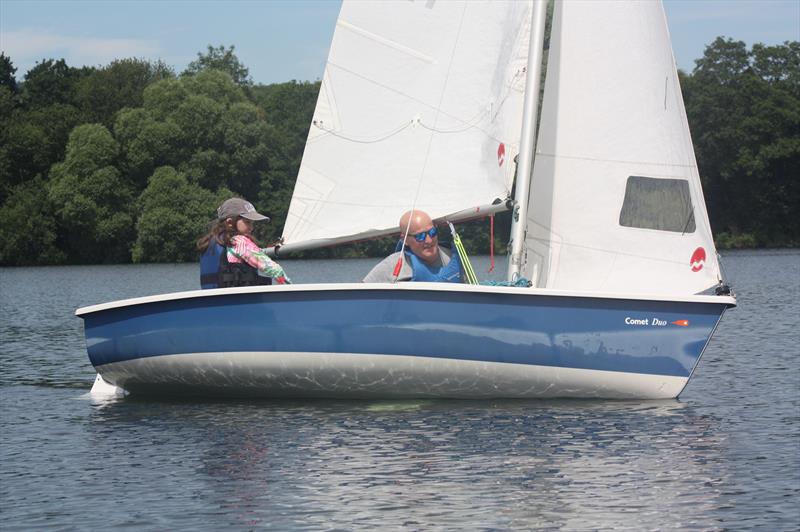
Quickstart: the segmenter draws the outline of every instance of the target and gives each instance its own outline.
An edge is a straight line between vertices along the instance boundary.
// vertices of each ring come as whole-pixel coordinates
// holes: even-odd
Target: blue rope
[[[525,287],[523,288],[531,287],[532,285],[531,281],[524,277],[520,277],[515,281],[496,281],[490,280],[482,281],[478,284],[488,286],[516,287]]]

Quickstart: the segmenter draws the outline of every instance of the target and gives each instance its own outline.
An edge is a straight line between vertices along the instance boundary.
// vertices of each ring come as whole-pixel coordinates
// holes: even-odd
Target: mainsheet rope
[[[468,284],[475,285],[479,284],[477,277],[461,240],[452,223],[448,222],[453,240],[453,244],[460,258]]]
[[[490,217],[490,266],[487,273],[491,273],[495,267],[494,246],[494,213]]]

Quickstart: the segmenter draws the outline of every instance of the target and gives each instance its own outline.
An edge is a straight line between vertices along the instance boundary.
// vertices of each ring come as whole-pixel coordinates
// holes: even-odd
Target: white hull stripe
[[[385,398],[620,398],[663,399],[677,397],[688,381],[686,377],[651,375],[606,371],[397,355],[249,352],[184,354],[151,357],[107,364],[96,368],[105,380],[133,392],[141,391],[176,394],[266,397]]]

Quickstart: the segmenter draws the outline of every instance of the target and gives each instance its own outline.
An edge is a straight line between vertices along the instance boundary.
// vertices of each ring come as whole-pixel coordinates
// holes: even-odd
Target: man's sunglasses
[[[425,242],[426,236],[430,236],[431,240],[438,236],[438,231],[437,227],[432,227],[431,229],[417,233],[412,235],[417,242]]]

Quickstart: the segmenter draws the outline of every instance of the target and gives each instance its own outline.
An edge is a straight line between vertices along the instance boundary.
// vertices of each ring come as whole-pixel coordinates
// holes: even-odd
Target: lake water
[[[800,319],[800,251],[760,251],[725,253],[723,262],[741,305],[726,314],[685,393],[676,401],[263,401],[181,401],[131,398],[101,402],[87,396],[95,374],[86,356],[81,320],[72,315],[77,307],[122,298],[191,289],[198,283],[196,265],[145,265],[0,269],[0,529],[135,529],[361,529],[452,530],[473,529],[606,529],[797,530],[800,526]],[[282,262],[295,282],[359,280],[376,260]],[[488,259],[478,256],[475,268],[484,279]]]

